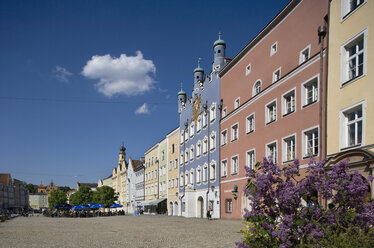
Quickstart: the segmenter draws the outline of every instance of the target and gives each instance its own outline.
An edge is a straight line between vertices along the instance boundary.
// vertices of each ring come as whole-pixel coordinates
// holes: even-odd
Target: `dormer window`
[[[251,64],[249,64],[248,66],[247,64],[246,71],[246,76],[250,74],[251,70]]]
[[[278,81],[280,79],[281,73],[281,68],[279,68],[273,72],[273,83]]]
[[[271,46],[270,55],[271,56],[273,56],[277,51],[277,42],[276,42]]]
[[[257,80],[253,87],[252,97],[253,96],[254,96],[260,93],[261,91],[261,80]]]

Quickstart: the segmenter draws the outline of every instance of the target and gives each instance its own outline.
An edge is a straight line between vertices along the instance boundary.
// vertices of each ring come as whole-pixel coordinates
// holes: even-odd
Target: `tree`
[[[58,190],[55,190],[51,191],[50,197],[48,197],[48,199],[49,207],[51,208],[60,204],[65,204],[67,200],[67,198],[65,192],[62,191],[57,189]]]
[[[67,192],[71,190],[72,189],[68,186],[59,186],[58,189],[66,193]]]
[[[71,205],[86,205],[87,203],[92,201],[93,193],[90,187],[85,185],[78,188],[80,189],[75,193],[71,195],[69,201]]]
[[[96,189],[98,190],[93,194],[93,203],[98,204],[102,204],[106,207],[108,207],[114,203],[117,199],[118,198],[115,194],[114,189],[108,186],[103,186]]]
[[[34,185],[30,183],[26,184],[28,183],[24,183],[23,186],[23,187],[29,191],[29,193],[34,194],[32,193],[36,193],[37,189],[38,188]]]
[[[270,159],[264,158],[263,163],[256,164],[256,171],[246,167],[246,173],[249,178],[244,192],[250,201],[251,210],[245,210],[245,216],[247,227],[244,231],[245,235],[243,243],[238,242],[237,246],[242,248],[247,247],[374,247],[374,202],[365,203],[365,198],[368,191],[368,183],[372,178],[366,180],[356,171],[349,174],[348,161],[344,161],[333,166],[331,172],[327,172],[324,167],[324,161],[317,163],[313,160],[310,161],[307,175],[304,179],[300,179],[298,159],[291,165],[281,168]],[[324,208],[318,203],[319,198],[327,200],[330,204]]]

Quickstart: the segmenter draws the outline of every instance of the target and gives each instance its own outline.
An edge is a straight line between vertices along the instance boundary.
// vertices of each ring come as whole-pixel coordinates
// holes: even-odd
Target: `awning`
[[[150,203],[154,200],[150,200],[148,201],[144,201],[137,203],[137,207],[140,206],[146,206],[150,204],[148,203]]]
[[[149,203],[149,205],[156,206],[161,202],[165,200],[167,200],[167,198],[159,198],[161,199],[157,199]]]

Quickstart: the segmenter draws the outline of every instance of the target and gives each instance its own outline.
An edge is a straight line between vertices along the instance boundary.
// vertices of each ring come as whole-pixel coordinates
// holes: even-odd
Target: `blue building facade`
[[[214,52],[214,61],[212,65],[212,70],[209,74],[205,74],[203,68],[200,67],[200,59],[197,67],[194,71],[194,86],[191,96],[187,96],[183,89],[178,93],[178,109],[180,116],[180,148],[179,171],[179,188],[180,212],[182,216],[207,218],[207,210],[212,210],[212,218],[220,218],[219,164],[219,127],[221,100],[220,95],[220,82],[219,73],[227,62],[225,55],[226,43],[220,38],[213,44]]]

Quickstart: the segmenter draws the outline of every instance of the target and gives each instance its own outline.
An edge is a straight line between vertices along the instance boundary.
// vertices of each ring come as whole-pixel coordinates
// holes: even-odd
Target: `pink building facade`
[[[325,156],[324,132],[325,120],[324,106],[325,102],[325,83],[326,39],[325,32],[318,32],[319,26],[327,26],[328,0],[296,0],[289,3],[220,73],[221,81],[221,97],[223,101],[220,126],[220,166],[221,218],[234,219],[242,218],[245,208],[250,209],[249,202],[242,192],[248,180],[245,175],[245,165],[252,167],[265,157],[271,156],[281,166],[291,163],[297,157],[300,161],[301,168],[306,168],[311,156],[321,158]],[[323,44],[323,53],[321,53],[321,44]]]

